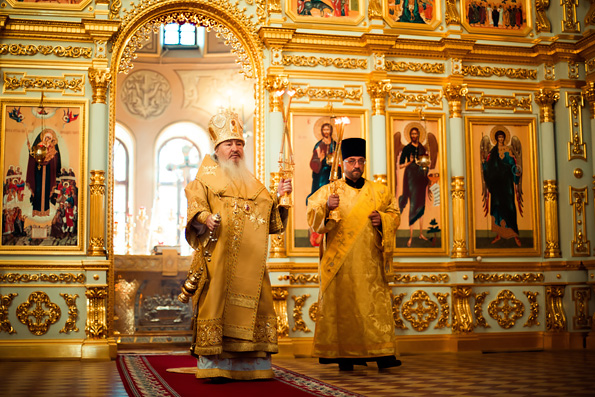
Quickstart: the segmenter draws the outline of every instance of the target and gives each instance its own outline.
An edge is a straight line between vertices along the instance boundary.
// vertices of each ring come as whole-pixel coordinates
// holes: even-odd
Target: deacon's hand
[[[371,211],[373,212],[369,215],[369,219],[371,220],[373,226],[376,227],[380,226],[381,224],[381,218],[380,214],[376,211]]]
[[[328,199],[327,201],[327,205],[328,209],[332,211],[338,207],[340,202],[339,195],[335,194],[331,194]]]
[[[292,192],[292,180],[290,179],[284,180],[286,179],[281,179],[278,186],[277,193],[278,191],[279,196],[282,196],[287,193],[287,194],[291,194]]]
[[[212,214],[207,217],[206,222],[207,227],[212,231],[219,227],[222,220],[215,218]]]

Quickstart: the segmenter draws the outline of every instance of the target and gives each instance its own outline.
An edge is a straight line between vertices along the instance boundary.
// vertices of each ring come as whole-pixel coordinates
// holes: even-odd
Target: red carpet
[[[209,384],[206,380],[198,379],[192,374],[166,372],[168,368],[189,367],[196,367],[196,359],[189,355],[154,355],[124,354],[117,357],[117,366],[123,383],[129,396],[141,397],[158,396],[170,397],[205,396],[211,396],[224,397],[228,396],[255,397],[269,396],[298,397],[313,396],[354,397],[359,395],[306,376],[272,365],[276,377],[271,380],[232,382],[224,384]]]

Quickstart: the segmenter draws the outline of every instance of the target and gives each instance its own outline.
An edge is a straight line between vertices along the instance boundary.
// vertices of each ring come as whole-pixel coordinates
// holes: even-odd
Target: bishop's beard
[[[240,158],[236,163],[234,160],[224,159],[218,156],[217,158],[220,166],[225,174],[231,181],[233,186],[237,189],[237,193],[241,195],[245,193],[246,189],[246,182],[250,181],[253,177],[245,162],[244,158]]]

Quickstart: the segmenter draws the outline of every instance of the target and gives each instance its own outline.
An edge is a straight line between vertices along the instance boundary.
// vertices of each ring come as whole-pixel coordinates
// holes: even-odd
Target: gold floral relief
[[[311,331],[307,326],[305,322],[302,317],[302,310],[305,303],[310,294],[306,294],[299,296],[291,296],[295,303],[293,311],[294,324],[293,331],[302,331],[306,333],[311,332]]]
[[[536,18],[536,32],[551,32],[551,24],[547,16],[546,12],[550,4],[550,0],[535,0]]]
[[[309,284],[307,283],[318,284],[319,282],[319,274],[290,274],[288,275],[283,275],[278,277],[279,281],[289,280],[290,284]]]
[[[309,316],[312,321],[316,322],[318,317],[319,305],[319,304],[320,303],[316,302],[312,304],[309,309]]]
[[[279,287],[272,288],[273,296],[273,303],[275,311],[277,318],[277,332],[280,337],[284,337],[288,336],[289,332],[289,328],[287,308],[287,299],[288,293],[287,288]]]
[[[571,290],[572,295],[572,299],[574,303],[575,308],[573,318],[573,329],[578,330],[590,330],[592,325],[592,319],[589,315],[589,302],[591,298],[591,289],[588,287],[573,287]]]
[[[64,74],[60,77],[56,76],[27,76],[27,72],[4,72],[4,81],[3,92],[13,91],[21,93],[25,93],[32,91],[60,92],[64,95],[75,95],[73,93],[80,95],[84,95],[85,76],[81,74]]]
[[[563,299],[565,291],[565,286],[546,286],[546,331],[551,332],[562,332],[566,330],[566,315],[564,311]]]
[[[19,294],[15,293],[10,293],[5,295],[0,294],[0,332],[7,332],[8,334],[12,334],[17,333],[12,326],[8,317],[8,309],[12,302],[12,300]]]
[[[31,333],[37,336],[40,336],[46,334],[50,326],[58,321],[61,315],[61,311],[58,305],[52,302],[47,294],[41,291],[37,291],[30,294],[30,295],[26,301],[17,307],[16,314],[20,322],[26,325]]]
[[[462,76],[485,77],[507,77],[513,79],[526,79],[537,80],[537,70],[518,68],[509,68],[486,66],[467,65],[463,65],[461,72]]]
[[[5,283],[20,283],[39,282],[62,283],[77,283],[84,284],[86,280],[86,277],[84,273],[75,274],[71,273],[48,274],[42,273],[31,274],[9,273],[0,274],[0,282]]]
[[[387,80],[374,81],[370,81],[367,85],[367,91],[372,101],[372,115],[385,115],[385,99],[387,94],[389,94],[392,87],[390,80],[386,79]]]
[[[437,299],[440,305],[440,317],[433,329],[438,329],[445,328],[449,327],[450,307],[448,300],[449,293],[444,293],[434,292],[433,294]]]
[[[524,283],[543,282],[545,278],[543,273],[502,274],[476,273],[474,276],[474,281],[479,283],[494,282],[517,282]]]
[[[34,56],[38,54],[45,55],[54,55],[59,57],[80,58],[78,57],[91,58],[93,53],[93,49],[89,47],[68,46],[34,45],[30,44],[26,45],[20,44],[0,44],[0,55],[30,56]]]
[[[405,108],[412,105],[417,106],[427,104],[425,109],[432,110],[442,110],[442,92],[438,89],[427,89],[423,91],[409,91],[402,87],[393,87],[389,94],[389,107]]]
[[[430,322],[434,321],[438,315],[438,305],[430,299],[429,295],[424,290],[418,290],[413,293],[410,300],[403,303],[402,307],[402,311],[404,319],[410,322],[412,326],[412,328],[419,332],[425,331],[429,326]]]
[[[412,71],[414,72],[421,71],[425,73],[432,74],[441,74],[445,72],[445,65],[442,63],[427,63],[396,61],[391,61],[389,60],[385,62],[385,68],[387,72],[408,72]]]
[[[474,311],[475,317],[475,327],[491,328],[483,315],[483,305],[487,296],[490,293],[486,291],[475,295]]]
[[[287,75],[277,75],[271,74],[266,76],[264,83],[264,89],[269,92],[269,108],[270,112],[283,112],[283,95],[277,95],[277,93],[285,90],[291,86]],[[281,177],[281,173],[275,172],[277,173],[271,173],[271,186],[278,183]]]
[[[473,318],[469,301],[472,294],[472,288],[469,286],[455,286],[451,288],[453,303],[452,329],[455,334],[462,334],[471,333],[473,330]]]
[[[458,85],[449,83],[444,86],[442,90],[442,94],[447,100],[449,104],[449,118],[461,118],[462,104],[462,100],[468,92],[467,84]]]
[[[109,7],[108,19],[115,19],[119,18],[120,8],[121,10],[122,5],[122,1],[120,0],[111,0]]]
[[[88,73],[89,81],[91,85],[93,91],[92,98],[92,103],[101,103],[105,104],[107,99],[107,91],[111,82],[112,78],[111,72],[107,69],[97,69],[92,67],[88,69]]]
[[[535,94],[535,101],[540,107],[540,122],[544,123],[547,122],[555,122],[555,115],[553,107],[560,97],[559,93],[548,89],[539,89]]]
[[[106,309],[107,295],[107,287],[90,287],[86,290],[87,304],[87,321],[85,331],[89,339],[101,339],[107,337]]]
[[[456,4],[456,0],[446,0],[445,21],[447,25],[459,25],[461,21],[459,13]]]
[[[580,188],[575,188],[570,185],[570,196],[569,194],[570,204],[573,208],[573,214],[574,236],[571,242],[572,250],[572,256],[590,256],[590,242],[587,237],[587,221],[585,211],[585,207],[587,203],[588,195],[588,187]]]
[[[537,299],[538,292],[523,291],[527,298],[530,304],[530,312],[529,316],[527,320],[523,325],[524,327],[539,326],[540,322],[537,320],[539,313],[539,305]]]
[[[512,110],[516,113],[531,113],[533,99],[531,94],[527,94],[515,93],[511,96],[497,95],[487,95],[482,92],[469,92],[465,97],[465,110],[478,110],[483,111],[487,109]]]
[[[431,275],[423,275],[417,276],[419,275],[401,274],[394,274],[394,282],[397,283],[405,283],[403,284],[410,283],[424,282],[433,283],[447,283],[450,279],[447,273]]]
[[[521,318],[524,314],[524,304],[516,298],[513,292],[509,290],[504,290],[500,292],[495,300],[489,303],[488,308],[488,314],[497,321],[500,326],[505,329],[508,329],[514,326],[517,319]]]
[[[308,84],[293,84],[292,86],[296,91],[293,97],[293,101],[296,103],[310,103],[311,101],[336,102],[340,102],[346,104],[363,104],[363,94],[364,90],[362,86],[358,85],[346,85],[343,87],[312,87]]]
[[[404,330],[408,329],[400,315],[401,311],[401,307],[403,299],[406,293],[402,293],[394,295],[391,294],[392,298],[392,302],[393,316],[396,328]]]
[[[312,56],[290,55],[284,55],[282,61],[284,66],[314,67],[319,66],[328,67],[333,66],[340,69],[360,69],[364,70],[368,68],[368,63],[367,59],[349,58],[340,58],[320,57]]]
[[[569,110],[569,120],[570,124],[569,128],[570,136],[570,140],[568,143],[568,159],[569,161],[574,159],[587,160],[586,149],[586,144],[583,139],[582,118],[582,109],[584,105],[583,96],[581,92],[570,93],[572,92],[566,92],[566,106]]]
[[[63,333],[78,332],[79,330],[77,326],[76,327],[76,322],[78,318],[78,309],[76,303],[76,299],[78,298],[78,294],[72,294],[60,293],[68,307],[68,317],[64,326],[58,333]]]

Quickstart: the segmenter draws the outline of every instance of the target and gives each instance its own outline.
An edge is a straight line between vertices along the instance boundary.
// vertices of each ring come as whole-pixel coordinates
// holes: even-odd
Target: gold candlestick
[[[333,158],[330,177],[331,189],[331,194],[337,194],[337,184],[333,182],[336,182],[339,178],[339,167],[341,156],[341,146],[343,138],[344,129],[344,125],[350,124],[350,119],[347,117],[332,117],[336,126],[337,134],[337,144],[335,152],[333,154]],[[339,221],[341,220],[339,209],[337,208],[330,211],[328,218],[332,220]]]
[[[292,98],[296,90],[288,89],[283,91],[278,91],[276,95],[280,96],[287,92],[289,97],[288,104],[286,108],[283,112],[284,131],[283,132],[282,144],[279,156],[279,169],[281,180],[292,179],[294,174],[294,166],[295,166],[288,125],[288,119]],[[279,207],[289,208],[293,206],[293,200],[291,194],[285,193],[279,199]]]

